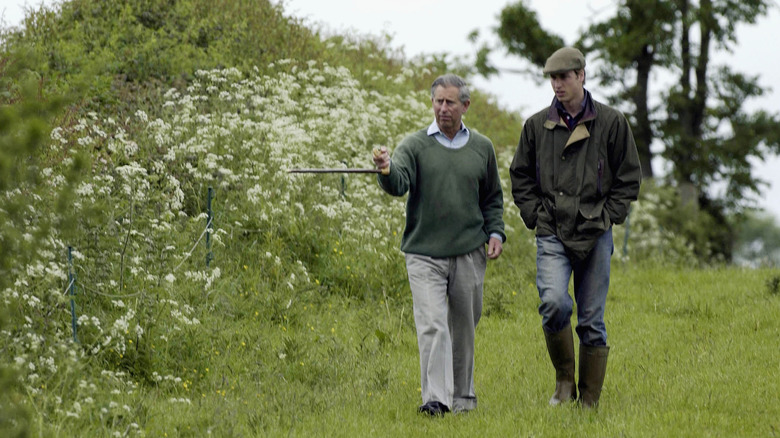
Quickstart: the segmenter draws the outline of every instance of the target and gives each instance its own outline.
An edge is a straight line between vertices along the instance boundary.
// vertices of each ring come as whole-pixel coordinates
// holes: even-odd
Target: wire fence
[[[130,294],[108,294],[86,286],[77,281],[76,270],[73,263],[73,247],[68,245],[67,250],[68,278],[68,286],[64,289],[63,294],[69,294],[70,298],[71,321],[73,340],[78,344],[78,318],[76,310],[75,296],[77,295],[77,286],[86,291],[93,294],[110,298],[131,298],[142,294],[146,291],[141,291]],[[206,236],[206,252],[205,265],[207,269],[210,268],[210,264],[214,257],[211,245],[211,234],[213,231],[214,215],[212,205],[214,194],[213,188],[209,185],[207,197],[207,219],[205,227],[189,250],[182,259],[171,272],[171,274],[177,272],[182,265],[192,256],[204,236]]]

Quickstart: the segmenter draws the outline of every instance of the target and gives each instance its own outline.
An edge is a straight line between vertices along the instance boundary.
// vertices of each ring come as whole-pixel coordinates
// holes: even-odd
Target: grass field
[[[385,387],[355,387],[349,384],[334,389],[333,400],[344,400],[317,412],[299,412],[300,419],[284,428],[267,430],[275,434],[334,436],[658,436],[776,436],[780,431],[780,359],[776,340],[780,330],[778,320],[780,297],[769,293],[764,282],[771,272],[731,270],[693,271],[616,269],[608,302],[607,320],[611,350],[606,382],[598,412],[583,411],[572,405],[553,409],[545,404],[554,387],[554,374],[547,357],[538,317],[535,311],[536,298],[530,289],[512,299],[510,316],[484,318],[478,329],[476,384],[480,406],[472,413],[435,420],[416,415],[413,410],[419,403],[415,342],[411,328],[402,330],[398,339],[376,353],[380,358],[353,364],[356,374],[387,375]]]
[[[536,309],[536,293],[530,284],[508,289],[501,285],[513,283],[513,274],[501,260],[489,266],[487,292],[505,294],[501,312],[495,312],[497,298],[486,299],[486,310],[493,309],[478,326],[476,376],[479,409],[468,414],[432,419],[415,413],[420,402],[417,354],[409,294],[404,290],[380,300],[358,300],[311,292],[288,307],[276,322],[255,318],[252,309],[259,304],[248,295],[224,293],[199,315],[201,323],[170,342],[159,354],[179,358],[178,379],[162,378],[157,386],[142,385],[127,376],[104,374],[102,387],[113,386],[112,405],[106,404],[107,416],[85,405],[84,398],[104,399],[107,394],[90,394],[90,386],[64,388],[81,393],[82,415],[49,425],[44,415],[36,416],[38,433],[45,436],[110,436],[114,435],[177,436],[615,436],[702,436],[745,437],[776,436],[780,431],[780,356],[778,352],[780,297],[770,284],[778,272],[729,269],[694,270],[614,268],[606,318],[611,349],[606,380],[598,411],[583,411],[574,405],[551,408],[546,403],[554,387],[554,374],[547,355]]]

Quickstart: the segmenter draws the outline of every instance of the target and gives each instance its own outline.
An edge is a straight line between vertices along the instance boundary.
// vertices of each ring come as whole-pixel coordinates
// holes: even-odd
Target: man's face
[[[568,103],[575,102],[581,99],[584,94],[583,89],[584,73],[583,69],[578,71],[568,71],[564,73],[554,73],[550,75],[550,79],[552,87],[558,100],[565,105]]]
[[[459,89],[454,86],[445,87],[440,85],[435,89],[432,101],[436,121],[440,130],[446,135],[452,138],[459,129],[462,121],[462,117],[466,112],[471,102],[467,100],[465,103],[461,103],[458,97]]]

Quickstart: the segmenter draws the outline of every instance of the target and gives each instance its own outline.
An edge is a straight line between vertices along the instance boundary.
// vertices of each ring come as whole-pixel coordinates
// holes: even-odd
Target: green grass
[[[416,416],[413,411],[420,401],[416,390],[417,366],[412,329],[406,330],[402,341],[386,353],[391,366],[388,388],[366,395],[367,388],[342,388],[354,396],[321,413],[303,416],[302,421],[290,429],[295,435],[376,436],[440,436],[444,435],[521,436],[769,436],[778,433],[780,409],[777,399],[780,381],[776,339],[780,331],[777,298],[767,295],[762,280],[769,273],[728,269],[707,271],[630,270],[616,267],[608,306],[607,321],[612,349],[601,405],[597,412],[583,411],[571,405],[553,409],[546,404],[554,386],[554,374],[547,357],[535,307],[536,298],[530,294],[515,297],[509,318],[484,318],[478,329],[476,388],[481,401],[477,412],[435,420]],[[354,374],[359,375],[362,367],[374,368],[375,363],[357,364]]]
[[[777,352],[780,298],[766,291],[765,281],[773,271],[636,269],[615,266],[607,312],[610,352],[607,376],[598,411],[583,411],[573,405],[551,408],[546,404],[555,383],[545,348],[533,289],[527,289],[508,298],[505,316],[484,317],[477,330],[476,379],[479,408],[470,414],[431,419],[415,414],[420,401],[417,351],[408,290],[401,290],[388,300],[355,300],[311,291],[298,297],[277,322],[253,316],[261,311],[262,302],[255,294],[226,289],[197,306],[200,325],[171,339],[167,346],[155,345],[155,354],[176,357],[179,382],[162,382],[158,385],[104,376],[104,383],[119,390],[111,415],[101,415],[82,402],[82,416],[50,424],[46,419],[52,395],[30,398],[41,416],[33,418],[32,430],[42,434],[107,436],[116,431],[134,431],[133,422],[149,436],[225,436],[501,436],[775,436],[780,428],[780,369]],[[512,271],[501,270],[500,261],[488,269],[488,289],[514,277]],[[82,393],[82,401],[90,388],[69,388]],[[77,381],[76,375],[57,379],[62,382]],[[89,362],[79,371],[90,372]]]

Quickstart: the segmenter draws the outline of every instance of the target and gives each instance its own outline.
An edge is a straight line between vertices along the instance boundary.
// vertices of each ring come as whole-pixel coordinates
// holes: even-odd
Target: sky
[[[447,53],[472,59],[476,48],[467,38],[473,30],[478,30],[482,40],[496,44],[493,28],[498,27],[498,17],[503,7],[517,0],[370,0],[270,0],[274,3],[283,2],[286,13],[303,19],[306,24],[318,26],[326,32],[380,35],[386,34],[392,37],[390,47],[402,50],[407,58],[422,54]],[[780,4],[774,0],[774,7],[754,25],[742,25],[737,28],[738,44],[731,54],[720,54],[712,61],[732,66],[735,70],[760,77],[760,84],[766,87],[764,96],[745,103],[749,110],[763,109],[773,113],[780,113],[780,68],[773,62],[767,62],[767,42],[780,37]],[[577,34],[589,24],[609,16],[615,8],[616,0],[525,0],[536,13],[542,27],[563,37],[567,44],[573,44]],[[552,98],[549,82],[540,73],[536,79],[516,74],[504,73],[487,79],[478,77],[472,79],[472,86],[495,95],[498,103],[506,109],[516,111],[526,118],[549,103]],[[780,221],[780,157],[775,156],[754,164],[756,175],[771,184],[757,199],[760,206],[769,211]],[[0,14],[4,23],[14,25],[21,21],[24,7],[40,5],[42,0],[0,0]],[[498,49],[491,58],[494,65],[505,68],[527,68],[528,64]],[[598,87],[597,78],[589,77],[587,87],[596,99],[605,100]],[[664,77],[655,76],[651,85],[656,92],[666,86]],[[661,161],[652,163],[657,173],[666,171]]]

